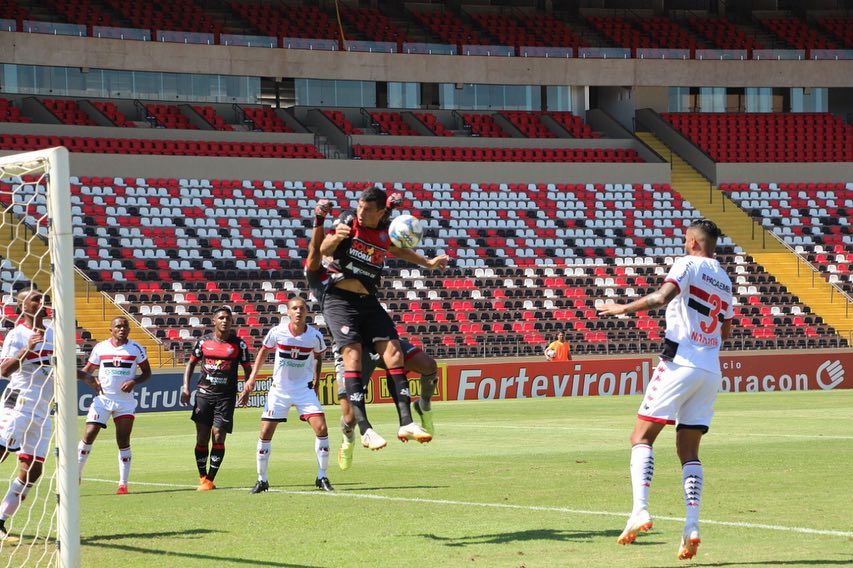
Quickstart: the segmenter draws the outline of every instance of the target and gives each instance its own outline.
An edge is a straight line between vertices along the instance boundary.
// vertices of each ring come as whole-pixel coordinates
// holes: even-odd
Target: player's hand
[[[315,207],[315,217],[324,217],[328,215],[331,211],[335,205],[329,200],[325,199],[319,199]]]
[[[598,315],[603,316],[613,316],[624,315],[626,306],[625,304],[608,303],[601,306],[597,309]]]
[[[350,235],[352,231],[352,227],[342,222],[338,224],[335,228],[335,236],[340,239],[343,240],[347,239]]]
[[[33,351],[37,344],[44,342],[44,334],[39,331],[35,331],[31,337],[28,342],[28,346],[27,347],[29,351]]]
[[[122,392],[128,393],[132,392],[136,384],[137,383],[133,380],[128,380],[123,383],[120,388]]]
[[[431,259],[427,259],[427,267],[431,269],[439,268],[443,269],[447,267],[450,260],[450,258],[447,254],[443,254],[435,257]]]
[[[403,196],[401,192],[396,192],[391,194],[387,197],[386,204],[386,208],[391,210],[395,209],[401,205],[403,201]]]
[[[251,391],[244,389],[239,395],[237,399],[237,406],[242,407],[246,406],[248,402],[249,395]]]
[[[190,392],[188,388],[184,387],[182,387],[180,398],[180,403],[182,406],[186,406],[189,404],[190,398]]]

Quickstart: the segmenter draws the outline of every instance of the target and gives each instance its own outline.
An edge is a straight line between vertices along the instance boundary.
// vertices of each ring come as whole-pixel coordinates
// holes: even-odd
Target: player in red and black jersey
[[[387,253],[425,268],[445,268],[449,259],[445,254],[429,260],[412,250],[395,247],[390,241],[386,211],[387,195],[380,187],[372,187],[361,193],[356,212],[345,212],[339,219],[334,232],[325,237],[320,248],[321,255],[333,257],[338,272],[330,274],[330,281],[323,301],[323,314],[336,346],[340,349],[344,365],[344,374],[347,397],[353,408],[364,446],[377,451],[387,444],[372,428],[367,419],[364,398],[364,390],[369,378],[362,375],[363,343],[373,344],[375,351],[381,356],[393,384],[400,425],[397,435],[403,441],[414,439],[420,442],[429,442],[432,436],[412,421],[410,400],[403,355],[395,325],[376,297],[376,293]]]
[[[400,343],[403,352],[406,371],[419,373],[421,389],[420,399],[414,402],[414,407],[420,416],[423,429],[435,436],[431,400],[437,385],[437,362],[419,347],[401,338]],[[317,202],[304,273],[310,290],[317,302],[322,305],[327,287],[331,281],[329,267],[320,253],[320,247],[324,237],[324,225],[326,216],[331,212],[333,206],[330,201],[322,199]],[[342,443],[338,453],[338,464],[342,470],[349,469],[352,465],[356,420],[346,392],[343,359],[337,346],[333,344],[333,348],[338,398],[340,402],[341,416]],[[376,366],[385,369],[385,363],[375,354],[373,343],[365,342],[362,346],[362,377],[371,377]],[[390,218],[390,214],[402,201],[402,194],[390,194],[386,203],[386,216]],[[389,391],[394,393],[395,389],[390,377],[385,377],[389,384]]]
[[[195,454],[200,480],[199,491],[207,491],[215,488],[214,480],[224,457],[226,435],[233,430],[233,417],[236,401],[239,367],[243,367],[246,380],[251,372],[251,358],[246,343],[232,331],[233,316],[229,307],[223,307],[214,312],[214,332],[203,336],[196,344],[185,369],[181,394],[181,405],[187,405],[190,401],[190,380],[198,363],[202,365],[191,419],[196,423],[197,436]],[[208,468],[208,455],[211,463]]]

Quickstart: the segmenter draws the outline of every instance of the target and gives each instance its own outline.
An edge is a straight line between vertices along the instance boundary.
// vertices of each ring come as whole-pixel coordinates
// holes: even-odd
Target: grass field
[[[628,467],[628,438],[639,397],[545,399],[435,404],[437,437],[430,445],[391,443],[396,418],[390,405],[369,408],[377,430],[389,437],[389,447],[375,454],[357,447],[353,469],[342,473],[333,461],[329,476],[338,491],[327,495],[313,489],[315,466],[312,437],[307,425],[293,422],[280,426],[273,444],[269,494],[248,495],[255,480],[254,456],[260,410],[239,410],[215,492],[196,493],[193,426],[186,412],[139,415],[133,440],[134,462],[129,496],[115,496],[117,470],[112,428],[101,434],[87,466],[81,492],[83,566],[311,566],[525,566],[824,566],[853,564],[853,392],[721,394],[712,431],[702,443],[705,483],[702,513],[702,543],[697,559],[680,563],[675,557],[683,516],[679,465],[674,454],[674,429],[666,429],[656,444],[656,469],[650,503],[656,526],[629,548],[615,544],[631,503]],[[4,547],[0,559],[21,566]],[[332,428],[333,454],[340,435]],[[337,423],[337,408],[330,409],[330,422]]]

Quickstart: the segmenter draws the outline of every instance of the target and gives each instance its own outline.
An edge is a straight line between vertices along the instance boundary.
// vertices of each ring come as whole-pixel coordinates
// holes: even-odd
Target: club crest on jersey
[[[350,329],[349,326],[342,326],[340,329],[341,333],[345,335],[349,333]]]
[[[120,366],[121,366],[122,360],[120,357],[115,357],[114,359],[113,357],[112,364],[117,367]]]
[[[295,347],[291,350],[290,354],[291,358],[296,359],[298,359],[300,355],[300,350],[296,347]]]

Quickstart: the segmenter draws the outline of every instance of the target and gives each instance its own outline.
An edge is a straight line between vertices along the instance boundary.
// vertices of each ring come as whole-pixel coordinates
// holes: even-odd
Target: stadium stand
[[[634,149],[611,148],[599,149],[545,148],[490,148],[468,147],[414,146],[380,146],[353,144],[353,157],[360,159],[436,161],[497,162],[612,162],[633,163],[644,162]]]
[[[413,116],[416,118],[434,134],[438,136],[454,136],[453,132],[446,129],[444,125],[431,113],[421,113],[413,112]]]
[[[15,106],[8,99],[0,98],[0,122],[10,122],[27,123],[32,122],[30,118],[22,115],[20,109]]]
[[[82,137],[76,136],[52,136],[0,134],[0,149],[25,151],[63,145],[73,152],[119,154],[135,154],[240,157],[289,158],[302,158],[309,159],[324,158],[313,144],[283,143],[227,142],[196,140],[178,140]]]
[[[806,58],[810,58],[810,49],[837,49],[841,46],[826,35],[811,27],[805,22],[797,18],[787,17],[758,19],[763,26],[792,47],[806,51]]]
[[[848,293],[853,293],[853,228],[850,224],[850,212],[853,207],[853,183],[841,184],[811,183],[744,183],[740,184],[721,184],[720,190],[726,192],[740,207],[753,216],[791,247],[802,257],[819,268],[830,283],[837,284]]]
[[[713,159],[719,162],[845,162],[853,160],[853,126],[845,124],[839,117],[826,113],[740,113],[736,114],[716,113],[664,113],[660,115]]]
[[[575,353],[655,352],[663,330],[663,310],[635,319],[599,320],[594,308],[609,298],[642,296],[659,286],[670,262],[682,252],[684,224],[699,214],[666,185],[632,184],[487,184],[398,182],[387,185],[405,194],[401,212],[418,212],[427,228],[422,247],[425,254],[453,253],[457,266],[448,272],[429,273],[396,260],[381,296],[406,335],[446,358],[490,354],[536,354],[546,333],[565,327]],[[76,265],[166,344],[183,354],[210,323],[210,309],[224,302],[236,307],[242,337],[259,342],[261,330],[279,320],[283,312],[282,300],[295,291],[306,292],[301,270],[313,203],[320,198],[334,199],[341,207],[354,206],[364,182],[114,178],[81,178],[72,180]],[[731,348],[795,347],[808,340],[829,347],[843,344],[830,328],[725,238],[721,244],[721,258],[733,275],[737,296],[737,329]]]
[[[720,49],[733,50],[747,50],[747,57],[752,58],[752,49],[764,49],[763,44],[748,35],[728,19],[715,17],[691,17],[686,20],[687,24]]]
[[[361,129],[354,127],[352,124],[341,111],[331,110],[322,110],[322,113],[336,125],[338,126],[343,133],[348,135],[357,134],[362,134]]]
[[[392,135],[418,136],[420,134],[415,131],[407,124],[403,120],[400,114],[395,112],[390,112],[370,111],[371,126],[377,129],[378,133]]]
[[[268,107],[243,107],[244,117],[244,121],[249,124],[251,130],[269,132],[278,132],[285,133],[294,131],[275,113],[275,111]]]
[[[86,113],[82,111],[74,100],[52,99],[41,99],[42,104],[64,124],[75,125],[94,125],[96,124]]]
[[[154,127],[167,128],[173,128],[194,130],[198,128],[189,122],[186,116],[182,114],[178,106],[174,105],[158,104],[150,103],[145,105],[146,118]]]
[[[193,105],[192,109],[208,123],[213,129],[221,131],[231,131],[235,129],[229,124],[219,115],[213,107],[207,106]]]
[[[119,110],[113,102],[92,101],[92,104],[108,119],[116,126],[121,127],[133,127],[137,126],[133,122],[129,121],[125,115]]]
[[[328,15],[316,6],[286,3],[276,4],[231,1],[229,6],[238,14],[266,35],[279,38],[280,42],[284,38],[321,38],[339,40],[338,26],[330,19]]]

